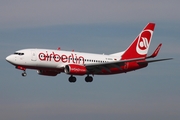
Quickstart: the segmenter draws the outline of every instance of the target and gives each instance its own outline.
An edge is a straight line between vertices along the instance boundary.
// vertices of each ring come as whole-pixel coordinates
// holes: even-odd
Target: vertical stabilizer
[[[154,30],[155,26],[155,24],[153,23],[148,23],[147,25],[142,31],[131,44],[125,51],[122,56],[121,60],[130,59],[142,57],[146,57],[150,45]]]

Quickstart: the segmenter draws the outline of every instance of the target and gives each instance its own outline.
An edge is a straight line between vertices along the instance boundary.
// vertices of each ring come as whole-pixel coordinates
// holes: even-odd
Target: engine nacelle
[[[57,72],[55,71],[42,70],[39,70],[36,72],[40,75],[51,76],[55,76],[60,73]]]
[[[77,75],[85,75],[87,72],[87,70],[85,66],[81,65],[74,64],[70,64],[65,66],[64,71],[66,74]]]

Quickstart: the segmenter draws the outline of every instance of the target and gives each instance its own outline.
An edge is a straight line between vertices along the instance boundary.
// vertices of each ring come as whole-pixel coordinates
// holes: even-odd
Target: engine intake
[[[64,71],[66,74],[77,75],[85,75],[87,72],[87,70],[85,66],[81,65],[74,64],[70,64],[65,66]]]

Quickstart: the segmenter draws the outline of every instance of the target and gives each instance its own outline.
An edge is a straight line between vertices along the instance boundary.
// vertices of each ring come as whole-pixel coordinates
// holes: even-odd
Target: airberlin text
[[[76,54],[70,53],[72,54],[68,55],[62,54],[62,55],[54,53],[55,52],[49,53],[46,51],[46,53],[41,52],[40,54],[39,52],[38,58],[39,56],[39,60],[44,61],[52,61],[56,62],[71,63],[84,64],[84,60],[85,61],[83,56],[79,56]]]

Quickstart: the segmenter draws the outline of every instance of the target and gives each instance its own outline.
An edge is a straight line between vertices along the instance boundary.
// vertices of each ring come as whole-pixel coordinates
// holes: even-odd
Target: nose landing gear
[[[22,74],[23,77],[27,76],[26,69],[25,67],[20,66],[16,66],[16,69],[23,70],[24,72]]]
[[[23,77],[27,76],[27,73],[24,71],[22,74]]]

